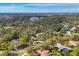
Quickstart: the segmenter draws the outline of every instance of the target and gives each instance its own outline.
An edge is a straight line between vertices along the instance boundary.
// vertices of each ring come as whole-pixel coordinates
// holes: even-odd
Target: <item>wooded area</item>
[[[55,15],[44,17],[35,18],[31,19],[28,17],[24,15],[25,16],[20,15],[22,16],[16,16],[18,15],[14,16],[4,15],[0,17],[0,56],[79,56],[79,17],[78,13],[77,15],[75,14],[71,14],[73,15]]]

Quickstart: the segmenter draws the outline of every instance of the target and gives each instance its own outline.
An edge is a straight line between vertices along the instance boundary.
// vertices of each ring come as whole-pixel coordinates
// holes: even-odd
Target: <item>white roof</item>
[[[55,47],[59,48],[59,50],[62,50],[64,48],[70,49],[70,48],[59,43],[57,43],[56,42]]]

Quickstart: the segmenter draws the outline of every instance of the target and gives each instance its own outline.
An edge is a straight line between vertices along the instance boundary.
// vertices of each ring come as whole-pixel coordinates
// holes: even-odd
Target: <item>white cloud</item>
[[[11,12],[9,13],[16,12],[14,13],[18,12],[16,13],[22,13],[20,12],[24,13],[28,12],[26,13],[34,12],[32,13],[37,12],[39,12],[37,13],[42,12],[52,12],[47,9],[46,10],[44,9],[39,9],[41,10],[37,9],[32,9],[24,8],[20,8],[20,6],[6,6],[8,7],[4,6],[2,7],[1,5],[0,10],[0,12],[5,12],[3,13],[8,12],[8,13]]]
[[[71,11],[75,12],[79,12],[79,8],[65,8],[64,11],[66,11],[73,12]]]
[[[4,6],[0,6],[0,11],[3,10],[12,10],[17,8],[14,6],[6,6],[8,7]]]

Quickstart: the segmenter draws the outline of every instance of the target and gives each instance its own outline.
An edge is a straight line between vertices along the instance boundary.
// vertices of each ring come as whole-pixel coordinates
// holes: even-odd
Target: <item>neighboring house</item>
[[[71,46],[78,46],[79,44],[79,42],[77,41],[69,40],[68,45]]]
[[[65,27],[63,28],[68,28],[68,24],[61,24]]]
[[[79,25],[76,25],[76,27],[79,27]]]
[[[71,36],[71,31],[67,31],[66,34],[70,36]]]
[[[40,49],[36,51],[40,56],[49,56],[50,54],[48,50],[46,50]]]
[[[0,43],[7,42],[8,40],[4,38],[0,38]]]
[[[68,30],[72,31],[76,30],[76,27],[73,27]]]
[[[18,44],[18,42],[19,44],[18,39],[13,39],[12,42],[16,44]]]
[[[71,50],[72,49],[62,44],[58,43],[56,43],[55,45],[56,49],[57,47],[59,51],[67,52]]]
[[[13,45],[14,44],[12,49],[13,51],[17,51],[18,50],[17,47],[19,44],[18,40],[12,40]]]

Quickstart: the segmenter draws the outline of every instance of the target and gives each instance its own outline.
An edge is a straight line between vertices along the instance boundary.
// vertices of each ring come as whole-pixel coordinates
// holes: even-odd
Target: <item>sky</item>
[[[0,3],[0,13],[79,13],[79,4],[75,3],[77,4],[73,3]]]

